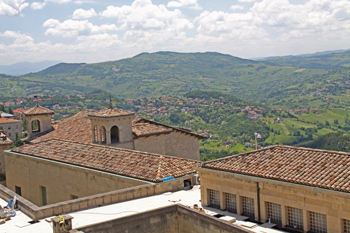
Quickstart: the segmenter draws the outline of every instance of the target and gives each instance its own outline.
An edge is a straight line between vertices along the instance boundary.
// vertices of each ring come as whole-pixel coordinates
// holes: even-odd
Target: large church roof
[[[83,143],[87,144],[91,143],[91,126],[90,119],[86,116],[90,116],[95,114],[99,111],[93,110],[83,110],[75,115],[66,119],[54,126],[54,129],[31,137],[25,140],[26,142],[35,143],[50,139],[57,139],[70,141]],[[174,127],[169,126],[165,125],[152,121],[137,116],[133,121],[132,128],[133,133],[136,138],[138,137],[149,136],[157,134],[164,134],[169,133],[174,131],[178,131],[202,139],[202,136]]]
[[[162,178],[172,176],[175,178],[189,174],[196,173],[196,167],[202,163],[198,161],[157,154],[111,147],[95,144],[86,144],[61,140],[53,139],[51,140],[43,141],[36,144],[31,144],[12,149],[12,152],[19,153],[66,163],[98,170],[139,179],[158,183],[162,182]]]

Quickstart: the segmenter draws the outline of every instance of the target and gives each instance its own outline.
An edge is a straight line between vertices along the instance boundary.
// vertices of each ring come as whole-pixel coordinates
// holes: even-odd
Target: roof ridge
[[[161,125],[165,127],[171,128],[178,131],[192,135],[203,139],[207,137],[205,137],[203,136],[198,134],[187,131],[177,127],[171,126],[157,122],[149,119],[144,118],[139,121],[143,120],[147,121],[151,123]]]
[[[234,157],[243,156],[241,155],[246,155],[260,151],[271,149],[279,146],[277,145],[273,145],[269,146],[256,150],[245,152],[237,154],[224,157],[209,161],[202,163],[205,164],[215,161],[223,160],[228,159]]]
[[[277,145],[280,147],[290,148],[292,149],[303,150],[314,151],[328,153],[345,154],[350,155],[350,152],[338,151],[322,149],[314,148],[302,147],[298,147],[286,145]]]

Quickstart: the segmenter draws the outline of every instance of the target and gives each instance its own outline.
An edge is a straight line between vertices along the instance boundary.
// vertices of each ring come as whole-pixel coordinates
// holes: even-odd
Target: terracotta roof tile
[[[91,126],[90,119],[86,117],[94,114],[98,111],[94,110],[83,110],[75,115],[64,120],[55,125],[53,130],[49,132],[45,132],[41,134],[33,136],[30,138],[25,139],[26,142],[35,143],[45,140],[52,139],[57,139],[84,143],[88,144],[91,143]],[[155,122],[145,119],[141,117],[137,116],[133,121],[132,130],[135,136],[138,137],[149,136],[157,134],[168,133],[172,132],[175,129],[181,132],[193,135],[197,137],[201,137],[200,135],[194,134],[187,131]]]
[[[130,111],[125,110],[116,108],[109,108],[105,109],[91,113],[87,116],[90,117],[99,117],[106,118],[122,116],[130,116],[134,115],[134,113]]]
[[[132,130],[134,134],[138,137],[148,136],[158,134],[169,133],[173,132],[173,129],[168,127],[146,123],[134,123],[132,127]]]
[[[24,111],[23,112],[24,115],[35,115],[48,114],[52,114],[53,116],[54,112],[53,111],[48,109],[41,106],[36,106],[34,107],[33,107]]]
[[[3,123],[9,123],[20,122],[22,121],[8,118],[0,117],[0,124]]]
[[[201,162],[193,160],[186,159],[150,153],[92,144],[86,144],[60,140],[53,139],[34,144],[30,144],[12,149],[13,152],[24,154],[66,163],[98,170],[140,179],[153,182],[162,182],[161,178],[172,176],[175,178],[189,174],[196,173],[195,168],[201,164]]]
[[[271,179],[306,185],[311,186],[345,192],[350,192],[350,181],[349,177],[350,171],[350,153],[314,149],[285,146],[272,146],[263,149],[223,158],[203,163],[201,167],[224,171]]]

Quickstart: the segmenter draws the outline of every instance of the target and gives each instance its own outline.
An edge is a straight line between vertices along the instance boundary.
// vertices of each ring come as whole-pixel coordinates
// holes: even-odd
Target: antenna
[[[113,109],[111,97],[111,93],[110,96],[110,100],[109,105],[109,109]]]
[[[36,100],[36,106],[38,107],[39,106],[38,101],[38,96],[36,94],[34,97]]]

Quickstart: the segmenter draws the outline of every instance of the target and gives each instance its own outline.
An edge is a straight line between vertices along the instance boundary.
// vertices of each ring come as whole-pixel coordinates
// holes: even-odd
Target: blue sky
[[[109,0],[37,0],[33,1],[21,0],[0,0],[0,66],[25,61],[57,60],[67,62],[98,62],[121,59],[137,55],[142,52],[170,51],[183,52],[197,52],[214,51],[244,58],[248,58],[309,53],[340,49],[350,49],[350,0],[234,0],[230,1],[216,0]]]

